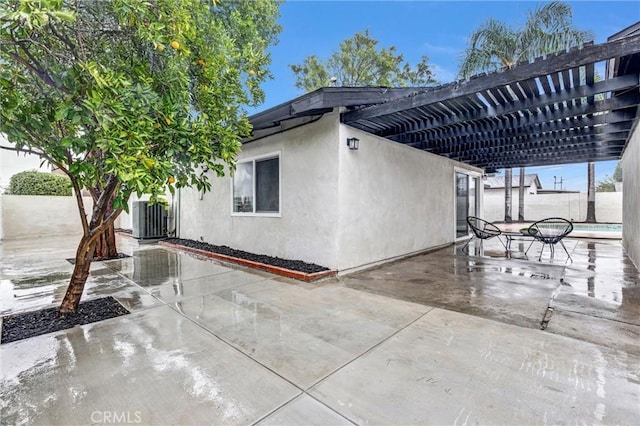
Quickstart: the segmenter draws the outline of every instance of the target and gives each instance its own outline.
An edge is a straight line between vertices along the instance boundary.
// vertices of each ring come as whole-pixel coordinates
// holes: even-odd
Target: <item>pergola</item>
[[[638,120],[640,76],[640,35],[633,35],[640,30],[640,23],[613,37],[612,41],[597,45],[592,44],[518,65],[510,69],[440,86],[423,88],[329,87],[320,89],[250,117],[255,133],[246,143],[268,134],[305,123],[338,107],[344,108],[341,118],[342,123],[391,140],[482,168],[489,172],[502,168],[612,160],[619,159]],[[606,74],[600,82],[597,75],[598,63]]]
[[[422,89],[417,93],[380,104],[355,108],[340,115],[343,123],[394,141],[492,171],[501,168],[609,160],[619,159],[638,119],[640,76],[640,35],[633,35],[598,45],[591,45],[517,65],[511,69],[437,87]],[[597,63],[605,63],[609,78],[599,81],[596,73]]]

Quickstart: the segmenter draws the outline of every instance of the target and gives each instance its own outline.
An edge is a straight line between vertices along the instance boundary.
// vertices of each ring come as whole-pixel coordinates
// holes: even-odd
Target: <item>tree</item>
[[[621,182],[622,182],[622,169],[621,162],[618,162],[612,176],[607,176],[602,180],[598,182],[595,191],[598,192],[615,192],[615,184]]]
[[[572,9],[570,5],[560,1],[552,1],[528,13],[527,19],[522,27],[516,28],[494,19],[490,19],[483,23],[471,34],[461,62],[459,77],[465,79],[480,72],[498,71],[511,68],[521,61],[528,61],[547,54],[570,48],[593,39],[592,33],[574,28],[572,22]],[[505,222],[511,215],[510,211],[511,207],[509,198],[509,207],[505,196]],[[524,174],[524,167],[519,173]],[[525,190],[521,186],[520,193]]]
[[[250,132],[250,124],[242,107],[259,105],[264,96],[259,84],[269,76],[267,47],[275,41],[279,28],[276,23],[279,2],[270,0],[245,0],[220,2],[156,0],[18,0],[0,3],[0,128],[15,147],[2,147],[38,155],[70,177],[76,197],[83,233],[77,249],[74,270],[60,309],[61,314],[76,312],[98,240],[126,206],[131,193],[150,194],[153,201],[160,201],[166,190],[192,186],[204,191],[210,188],[209,174],[203,172],[201,166],[222,177],[226,165],[233,169],[241,138]],[[96,201],[91,212],[87,212],[81,196],[82,187],[88,189]]]
[[[512,168],[506,168],[505,171],[505,217],[504,219],[505,223],[512,223],[512,213],[511,215],[512,207]]]
[[[426,86],[436,83],[426,56],[414,67],[404,60],[403,54],[397,54],[395,47],[383,48],[378,47],[379,42],[371,37],[368,30],[363,33],[356,33],[353,38],[347,39],[341,42],[338,50],[333,52],[327,60],[323,60],[314,55],[305,58],[301,65],[289,65],[296,78],[296,87],[307,91],[311,91],[334,84],[338,86],[356,87],[361,86]]]
[[[576,29],[572,23],[572,10],[571,6],[561,1],[552,1],[529,12],[527,19],[523,26],[519,28],[513,28],[504,23],[494,19],[489,19],[478,27],[469,37],[469,42],[462,59],[459,76],[465,79],[479,72],[498,71],[511,68],[521,61],[528,61],[538,57],[562,50],[593,40],[592,32]]]
[[[587,205],[586,222],[591,223],[596,223],[595,200],[595,162],[588,162],[588,178],[587,201]]]
[[[622,163],[619,161],[617,164],[613,174],[612,178],[614,182],[622,182],[623,180],[622,167]]]
[[[519,177],[519,194],[518,217],[518,222],[524,222],[524,198],[525,190],[524,192],[525,178],[525,168],[520,166]]]

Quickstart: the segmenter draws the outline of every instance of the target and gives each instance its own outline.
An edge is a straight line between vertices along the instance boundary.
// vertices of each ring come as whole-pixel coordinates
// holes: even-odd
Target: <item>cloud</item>
[[[437,80],[441,83],[445,83],[452,82],[456,80],[457,73],[435,63],[429,63],[430,66],[436,80]]]
[[[462,49],[451,46],[443,45],[438,45],[426,42],[422,45],[428,52],[456,56],[460,54],[461,50]]]

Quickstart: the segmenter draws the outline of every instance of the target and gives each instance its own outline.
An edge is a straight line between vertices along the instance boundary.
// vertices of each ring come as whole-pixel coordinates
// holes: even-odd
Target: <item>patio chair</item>
[[[480,240],[480,247],[482,247],[483,240],[484,241],[498,236],[498,239],[506,249],[505,243],[499,238],[502,232],[497,226],[492,223],[482,219],[473,216],[469,216],[466,220],[473,234],[471,238],[465,244],[462,249],[463,252],[474,238]]]
[[[540,253],[539,260],[540,262],[545,245],[549,245],[552,259],[554,255],[554,249],[556,244],[560,243],[572,262],[572,259],[562,240],[565,237],[573,230],[573,225],[570,221],[563,218],[554,217],[541,220],[532,224],[527,230],[528,234],[532,236],[533,240],[527,249],[526,254],[529,250],[535,241],[540,241],[543,245]]]

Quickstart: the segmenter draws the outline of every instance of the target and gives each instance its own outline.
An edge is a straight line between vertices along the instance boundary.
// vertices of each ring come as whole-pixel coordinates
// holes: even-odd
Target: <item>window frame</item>
[[[281,150],[267,153],[241,159],[237,161],[237,165],[252,162],[252,178],[253,212],[234,212],[234,176],[231,176],[230,181],[230,201],[231,216],[242,217],[281,217],[282,207],[282,169],[281,165],[282,159]],[[257,203],[256,192],[256,184],[257,180],[256,169],[256,162],[273,159],[278,158],[278,212],[256,212]]]
[[[453,202],[454,220],[453,237],[455,242],[463,241],[468,238],[471,234],[469,229],[467,235],[458,237],[457,233],[457,174],[460,173],[466,175],[470,179],[477,178],[477,184],[475,190],[475,202],[476,216],[482,216],[479,212],[483,212],[483,197],[481,194],[481,184],[483,186],[482,173],[456,166],[454,166],[453,181]],[[469,200],[469,194],[467,194],[467,200]]]

